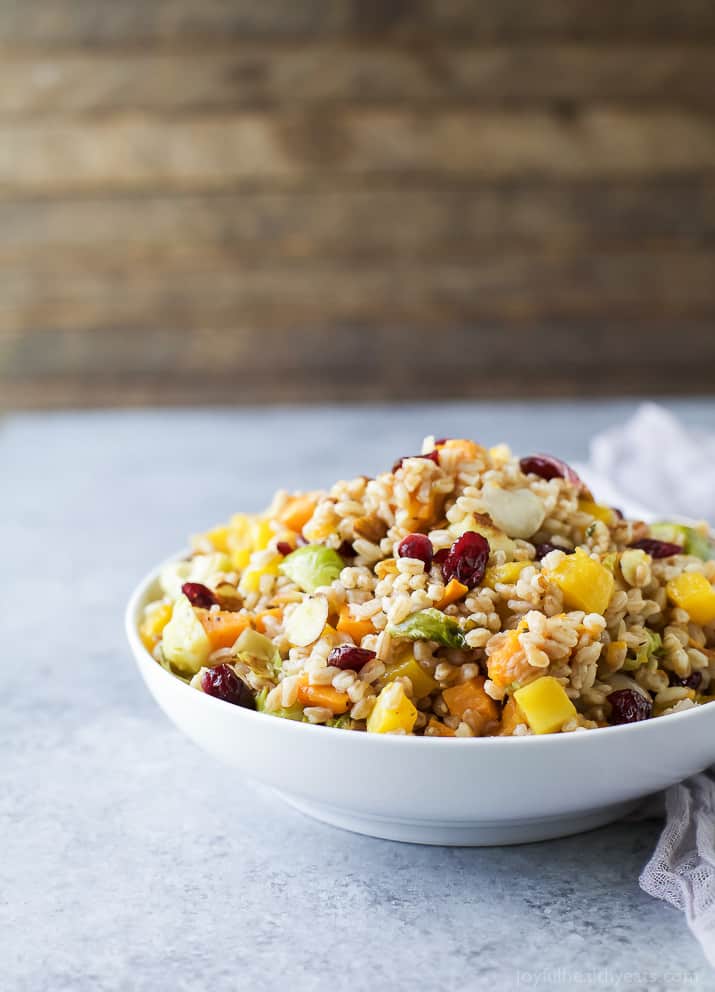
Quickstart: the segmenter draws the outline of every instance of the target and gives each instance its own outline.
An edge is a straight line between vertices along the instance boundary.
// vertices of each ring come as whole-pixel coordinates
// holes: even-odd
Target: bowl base
[[[641,803],[642,799],[610,805],[574,814],[532,819],[479,822],[449,822],[386,818],[375,815],[365,815],[313,802],[276,790],[282,799],[301,813],[335,827],[376,838],[409,843],[444,846],[497,846],[536,842],[576,834],[605,825],[630,813]]]

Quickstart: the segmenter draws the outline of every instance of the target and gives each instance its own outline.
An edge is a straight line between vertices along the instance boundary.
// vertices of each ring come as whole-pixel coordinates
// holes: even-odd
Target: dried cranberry
[[[246,708],[255,709],[255,700],[252,692],[227,664],[222,664],[208,670],[202,675],[201,686],[205,693],[235,705]]]
[[[434,445],[435,443],[435,447],[438,447],[444,445],[449,439],[445,437],[444,438],[440,438],[435,440]]]
[[[624,724],[642,721],[650,718],[652,714],[652,704],[642,693],[632,689],[623,689],[612,692],[607,698],[612,707],[611,724]]]
[[[447,558],[451,550],[447,548],[443,548],[434,553],[433,558],[433,563],[441,567]]]
[[[653,558],[663,558],[683,553],[683,547],[677,544],[649,538],[645,538],[636,541],[629,545],[630,547],[643,550]]]
[[[490,553],[490,547],[488,541],[479,533],[467,531],[453,544],[442,564],[442,573],[445,583],[454,578],[470,588],[478,586],[483,579]]]
[[[697,691],[702,682],[702,673],[698,671],[694,671],[689,676],[682,678],[671,672],[668,673],[670,686],[680,686]]]
[[[565,462],[553,456],[542,454],[524,457],[520,459],[520,469],[525,474],[534,474],[546,480],[557,478],[562,478],[581,489],[585,489],[583,482],[575,471]]]
[[[182,592],[189,600],[193,606],[208,609],[212,606],[219,603],[218,599],[211,589],[201,583],[193,582],[187,582],[182,585]]]
[[[402,465],[406,458],[418,458],[432,460],[435,464],[439,465],[439,453],[436,449],[428,453],[402,457],[395,462],[392,468],[392,472],[395,473]]]
[[[376,657],[376,652],[347,644],[343,644],[333,649],[328,656],[328,661],[329,665],[345,670],[350,669],[354,671],[359,671],[370,661]]]
[[[276,549],[278,553],[284,556],[291,554],[294,549],[289,542],[285,541],[279,541],[276,545]]]
[[[557,546],[549,542],[546,542],[535,545],[535,558],[540,561],[544,557],[551,552],[555,550],[559,550],[566,554],[571,554],[575,553],[575,549],[566,548]]]
[[[433,560],[433,548],[429,539],[423,534],[413,533],[406,536],[400,543],[397,550],[397,555],[401,557],[417,559],[423,562],[427,571],[430,568]]]
[[[354,548],[351,542],[344,540],[336,551],[343,558],[352,558],[356,557],[356,553]]]

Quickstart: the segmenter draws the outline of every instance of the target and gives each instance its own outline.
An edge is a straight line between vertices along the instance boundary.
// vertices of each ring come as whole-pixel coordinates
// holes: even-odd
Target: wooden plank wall
[[[544,0],[537,4],[507,0],[260,0],[0,0],[0,406],[42,407],[160,403],[344,400],[715,391],[715,3],[710,0]]]

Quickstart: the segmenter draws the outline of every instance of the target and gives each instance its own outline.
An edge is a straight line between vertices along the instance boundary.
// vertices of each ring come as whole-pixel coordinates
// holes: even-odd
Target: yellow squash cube
[[[411,654],[405,658],[388,667],[385,679],[386,683],[390,683],[401,677],[408,677],[412,683],[413,691],[413,697],[418,700],[428,695],[438,688],[438,684],[427,671],[422,668]]]
[[[241,570],[247,567],[252,553],[256,551],[265,550],[272,539],[276,536],[273,527],[268,519],[259,515],[238,513],[231,517],[226,538],[226,543],[231,555],[232,566],[237,570]]]
[[[146,613],[144,618],[141,623],[139,629],[141,639],[144,645],[149,652],[153,651],[161,637],[165,627],[171,619],[173,607],[171,603],[162,603]]]
[[[191,541],[191,546],[193,550],[199,553],[206,553],[208,548],[212,549],[217,552],[228,554],[230,550],[228,544],[229,533],[230,533],[228,525],[219,525],[209,530],[192,536]]]
[[[367,722],[367,732],[372,733],[388,733],[398,731],[408,734],[412,732],[418,713],[417,709],[407,697],[401,683],[391,683],[384,687],[378,697],[374,708]]]
[[[513,697],[519,709],[526,719],[532,731],[536,734],[552,733],[558,731],[565,722],[576,715],[576,708],[559,682],[551,676],[544,676],[515,691]]]
[[[268,546],[270,542],[275,536],[275,532],[271,523],[267,518],[257,516],[253,518],[250,530],[252,545],[252,550],[265,550]]]
[[[226,538],[226,543],[231,559],[232,567],[238,570],[245,568],[249,561],[252,552],[251,529],[251,518],[246,514],[235,514],[230,521]]]
[[[482,585],[494,589],[497,583],[509,584],[513,584],[517,582],[522,571],[526,567],[534,564],[531,560],[510,562],[500,565],[491,567],[486,570]]]
[[[283,560],[282,556],[276,555],[267,562],[261,565],[254,566],[250,565],[244,571],[239,583],[239,592],[244,596],[254,592],[258,592],[260,588],[260,580],[264,575],[277,576],[279,573],[279,566]]]
[[[709,624],[715,620],[715,590],[705,576],[697,572],[684,572],[667,583],[666,588],[668,596],[675,605],[686,611],[694,622],[703,625]]]
[[[611,572],[597,561],[593,559],[582,549],[578,548],[574,554],[565,556],[562,560],[550,573],[550,577],[562,591],[565,605],[570,609],[582,610],[588,613],[604,614],[614,590],[614,578]]]
[[[580,510],[601,521],[609,525],[615,520],[615,513],[611,507],[604,505],[598,504],[591,500],[581,499],[578,504]]]

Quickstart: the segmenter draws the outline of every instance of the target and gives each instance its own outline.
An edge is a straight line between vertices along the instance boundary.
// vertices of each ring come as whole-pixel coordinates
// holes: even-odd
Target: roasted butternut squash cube
[[[444,690],[442,696],[451,714],[462,718],[469,709],[483,718],[484,723],[499,721],[499,711],[496,701],[489,696],[484,689],[485,680],[483,676],[478,676],[457,685]]]
[[[250,619],[248,614],[222,610],[210,610],[199,608],[194,608],[194,612],[206,634],[210,643],[212,652],[222,648],[231,648],[238,638],[250,625]]]
[[[432,737],[455,737],[455,731],[434,717],[430,717],[423,736]]]
[[[436,604],[436,608],[440,610],[444,610],[446,606],[450,605],[455,602],[464,597],[469,590],[469,586],[465,585],[455,578],[451,578],[448,582],[442,599]]]
[[[449,451],[456,452],[461,459],[468,460],[473,460],[479,457],[485,453],[485,449],[470,439],[448,439],[441,444],[436,446],[437,449],[444,448]]]
[[[339,632],[347,634],[352,638],[356,645],[360,645],[362,638],[367,635],[375,633],[375,629],[370,619],[360,620],[353,618],[348,607],[345,606],[341,609],[336,628]]]
[[[324,707],[331,710],[334,715],[344,714],[351,706],[348,694],[340,691],[329,685],[318,685],[302,684],[298,690],[298,699],[304,706],[313,707]]]
[[[519,641],[519,629],[507,631],[500,635],[501,643],[488,657],[487,666],[489,678],[498,686],[505,688],[524,679],[530,672],[531,668]]]
[[[313,495],[307,494],[292,496],[278,515],[279,521],[291,530],[299,533],[312,516],[318,501]]]
[[[501,722],[499,732],[499,736],[512,736],[517,726],[526,722],[525,717],[521,713],[513,697],[509,697],[503,707],[501,717]]]

